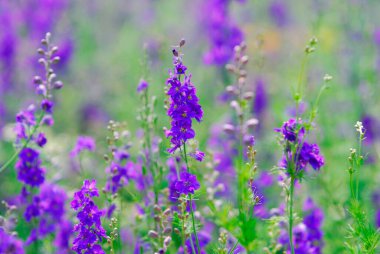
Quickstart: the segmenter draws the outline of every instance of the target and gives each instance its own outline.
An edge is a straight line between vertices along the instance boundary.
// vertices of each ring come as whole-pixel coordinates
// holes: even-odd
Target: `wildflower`
[[[71,158],[75,157],[83,151],[86,150],[93,152],[94,152],[96,148],[96,145],[95,141],[92,137],[86,136],[79,136],[76,143],[74,148],[70,153]]]
[[[32,231],[27,241],[28,244],[38,239],[43,239],[47,235],[56,231],[56,230],[64,219],[65,211],[65,203],[67,198],[64,190],[56,185],[46,183],[41,186],[39,194],[33,197],[33,201],[27,207],[24,215],[26,220],[29,222],[34,218],[38,219],[38,226],[32,229]]]
[[[199,161],[203,161],[205,155],[204,152],[197,150],[193,153],[188,154],[195,159]]]
[[[39,133],[37,137],[36,142],[39,147],[41,147],[45,146],[46,142],[47,144],[47,139],[44,133]]]
[[[183,194],[187,195],[190,194],[194,194],[194,191],[199,189],[200,188],[200,184],[197,180],[196,175],[191,174],[187,172],[182,172],[180,175],[180,179],[176,180],[171,187],[171,193],[173,193],[179,195]]]
[[[3,228],[0,228],[0,253],[15,254],[24,254],[25,252],[24,250],[22,241],[16,238],[13,234],[9,234],[6,232],[5,232]]]
[[[106,237],[105,231],[101,224],[101,217],[104,216],[103,212],[99,210],[93,201],[92,198],[99,195],[98,191],[96,187],[96,180],[85,180],[81,189],[74,194],[74,198],[71,203],[71,207],[76,211],[78,211],[77,216],[79,223],[74,226],[74,232],[77,232],[77,236],[73,241],[73,247],[72,249],[78,253],[82,253],[83,250],[87,253],[105,253],[102,249],[100,244],[103,238]]]
[[[34,187],[41,185],[44,181],[45,177],[45,169],[41,168],[41,161],[39,157],[39,153],[35,150],[31,148],[23,148],[20,153],[18,157],[19,158],[17,162],[15,167],[17,171],[18,175],[18,179],[25,184]]]
[[[147,81],[143,80],[140,80],[140,82],[137,88],[137,92],[140,93],[147,89],[149,85]]]
[[[167,113],[171,120],[171,128],[166,135],[171,138],[172,147],[167,151],[173,153],[190,139],[195,138],[195,133],[192,127],[192,118],[200,122],[203,116],[203,112],[201,107],[199,104],[199,100],[196,94],[196,90],[191,81],[191,75],[187,76],[186,73],[187,67],[183,65],[180,57],[174,57],[174,75],[172,72],[167,82],[169,88],[166,94],[169,96],[170,104]],[[184,75],[184,80],[181,82],[181,75]]]
[[[285,140],[289,141],[290,142],[295,142],[302,139],[305,132],[303,126],[294,119],[292,118],[283,124],[283,125],[280,129],[276,129],[277,132],[281,132]]]
[[[240,44],[243,40],[243,34],[239,27],[234,23],[229,14],[229,5],[231,1],[223,0],[211,0],[209,1],[205,1],[205,5],[203,8],[206,10],[202,26],[206,25],[209,37],[210,45],[210,49],[204,55],[204,62],[207,64],[211,64],[219,66],[223,66],[229,62],[233,56],[233,50],[236,45]]]

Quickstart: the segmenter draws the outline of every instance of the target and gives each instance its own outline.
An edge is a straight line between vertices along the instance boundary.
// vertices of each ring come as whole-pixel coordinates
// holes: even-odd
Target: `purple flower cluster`
[[[18,160],[15,167],[17,171],[18,179],[26,185],[33,187],[38,187],[44,182],[45,178],[45,169],[41,167],[41,161],[39,156],[39,152],[34,149],[25,147],[27,148],[23,148],[19,154]]]
[[[32,198],[32,202],[27,207],[24,214],[26,221],[30,222],[33,219],[38,220],[38,226],[32,230],[27,242],[29,244],[39,239],[42,239],[48,235],[57,231],[57,230],[62,231],[62,228],[71,227],[71,223],[65,219],[65,203],[67,198],[66,195],[65,190],[56,185],[46,183],[40,187],[40,193]],[[68,250],[68,244],[62,243],[61,238],[69,238],[71,234],[70,230],[64,234],[58,234],[56,237],[56,246],[62,249]]]
[[[174,73],[170,73],[170,77],[167,81],[169,88],[167,92],[170,101],[170,105],[167,112],[171,119],[171,129],[166,133],[167,137],[171,137],[172,146],[168,151],[172,154],[186,142],[186,141],[195,137],[195,133],[192,127],[192,118],[200,122],[203,116],[203,112],[201,107],[199,104],[199,100],[196,94],[196,89],[191,82],[191,75],[187,76],[186,73],[187,67],[183,65],[180,57],[174,57]],[[184,80],[181,82],[181,75],[184,75]]]
[[[137,176],[135,172],[135,164],[131,161],[126,161],[127,158],[121,159],[119,158],[111,163],[111,165],[106,169],[106,173],[110,175],[110,177],[107,182],[106,185],[106,190],[113,193],[113,194],[117,193],[119,189],[128,184],[129,180],[137,178]]]
[[[284,123],[281,129],[276,129],[276,131],[281,132],[285,141],[286,141],[285,148],[285,154],[282,159],[280,163],[281,168],[288,169],[291,162],[294,162],[296,171],[299,172],[302,170],[306,169],[307,165],[311,165],[314,170],[319,170],[324,164],[324,157],[320,154],[320,150],[317,144],[310,144],[304,140],[305,130],[302,124],[294,119],[290,119],[290,120]],[[291,148],[293,145],[296,149],[294,153]]]
[[[175,181],[174,179],[170,184],[169,189],[169,198],[172,202],[176,202],[181,195],[183,194],[187,195],[190,194],[194,194],[194,191],[199,189],[200,188],[200,184],[197,180],[196,176],[187,172],[182,172],[179,179],[175,177]]]
[[[324,219],[323,211],[315,205],[313,201],[309,197],[304,204],[304,209],[305,215],[303,221],[294,227],[293,232],[293,240],[295,248],[295,253],[304,254],[318,254],[322,253],[323,242],[322,240],[323,234],[322,229],[323,217]],[[290,253],[290,248],[288,235],[286,231],[283,231],[280,236],[279,240],[280,244],[286,247],[287,252],[285,253]]]
[[[209,36],[210,46],[209,51],[205,53],[204,58],[205,63],[214,65],[223,66],[229,62],[233,56],[233,48],[238,45],[243,41],[243,33],[239,28],[231,19],[229,12],[229,8],[230,0],[208,0],[210,1],[205,1],[204,12],[206,14],[203,19],[202,26],[206,25],[207,31]]]
[[[80,222],[74,226],[74,231],[78,233],[76,237],[73,241],[73,247],[72,249],[78,253],[95,253],[99,254],[104,253],[100,244],[102,239],[106,237],[105,231],[101,224],[101,217],[104,216],[103,212],[99,210],[95,203],[93,202],[92,198],[99,195],[95,180],[85,180],[81,189],[74,194],[74,198],[71,203],[71,207],[76,211],[78,211],[77,217]]]
[[[25,252],[24,250],[22,241],[18,239],[13,235],[6,232],[5,232],[3,228],[0,228],[0,253],[9,254],[24,254]]]

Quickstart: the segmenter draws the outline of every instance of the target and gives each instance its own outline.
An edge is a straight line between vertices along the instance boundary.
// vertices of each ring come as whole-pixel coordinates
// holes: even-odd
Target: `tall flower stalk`
[[[350,195],[348,211],[353,221],[349,226],[347,240],[345,243],[347,249],[352,253],[366,253],[371,254],[378,253],[378,246],[380,242],[380,229],[375,229],[371,223],[369,223],[365,209],[360,201],[359,192],[359,174],[364,161],[364,157],[362,153],[362,144],[365,138],[365,130],[361,122],[357,122],[354,127],[358,133],[358,145],[356,149],[351,148],[349,159],[348,157],[349,165],[348,171],[349,175],[349,183]]]
[[[170,153],[175,153],[178,149],[186,164],[187,172],[180,175],[178,171],[178,178],[175,184],[176,191],[179,195],[184,194],[188,196],[193,231],[196,243],[197,253],[200,253],[200,246],[195,223],[195,219],[193,207],[193,197],[194,191],[200,187],[195,175],[192,176],[188,161],[188,153],[186,145],[187,141],[195,137],[195,132],[192,127],[192,120],[194,119],[200,122],[203,116],[203,112],[196,94],[196,90],[194,86],[191,82],[191,75],[186,75],[187,67],[182,62],[182,54],[181,49],[185,44],[185,40],[181,40],[178,46],[173,49],[173,61],[174,67],[167,82],[168,86],[167,94],[169,97],[169,104],[167,113],[171,120],[171,129],[167,131],[166,136],[170,137],[171,147],[168,151]],[[197,160],[203,160],[204,153],[197,150],[193,153],[189,154]],[[193,241],[191,235],[189,240]],[[194,250],[194,243],[192,243],[192,247]]]
[[[53,91],[61,89],[63,87],[63,83],[57,79],[52,66],[60,61],[60,57],[56,55],[58,47],[52,45],[51,38],[51,34],[47,33],[44,39],[42,39],[41,44],[46,49],[40,48],[36,51],[42,56],[38,61],[44,68],[45,72],[45,77],[35,76],[34,78],[35,90],[38,95],[40,95],[40,108],[38,116],[36,118],[36,108],[34,105],[30,105],[27,110],[19,112],[16,117],[16,123],[15,130],[17,137],[16,143],[17,149],[7,162],[2,165],[0,169],[0,173],[10,166],[23,150],[28,147],[31,141],[35,141],[36,144],[41,147],[44,146],[47,141],[44,134],[40,133],[36,136],[38,130],[41,124],[52,125],[54,121],[52,117],[54,105],[53,98]]]

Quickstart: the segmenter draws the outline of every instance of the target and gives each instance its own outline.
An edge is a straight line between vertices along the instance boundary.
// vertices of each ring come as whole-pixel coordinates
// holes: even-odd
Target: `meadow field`
[[[186,254],[323,254],[379,254],[380,248],[380,0],[191,0],[107,0],[0,0],[0,254],[80,253],[135,254]]]

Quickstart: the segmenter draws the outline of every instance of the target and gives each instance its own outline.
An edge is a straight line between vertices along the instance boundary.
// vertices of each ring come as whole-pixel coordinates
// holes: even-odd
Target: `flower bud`
[[[33,79],[34,84],[41,84],[42,82],[42,80],[40,76],[35,76]]]
[[[184,46],[186,42],[185,39],[181,39],[181,40],[179,44],[180,47]]]
[[[223,127],[224,132],[228,133],[229,134],[233,134],[235,130],[235,127],[233,125],[229,124],[225,124]]]
[[[252,92],[245,92],[243,95],[243,97],[244,99],[249,100],[253,99],[254,95],[254,93]]]
[[[151,230],[148,232],[148,236],[152,238],[158,238],[159,236],[159,234],[155,231]]]
[[[54,89],[58,90],[62,88],[63,86],[63,82],[61,81],[56,81],[54,84]]]

